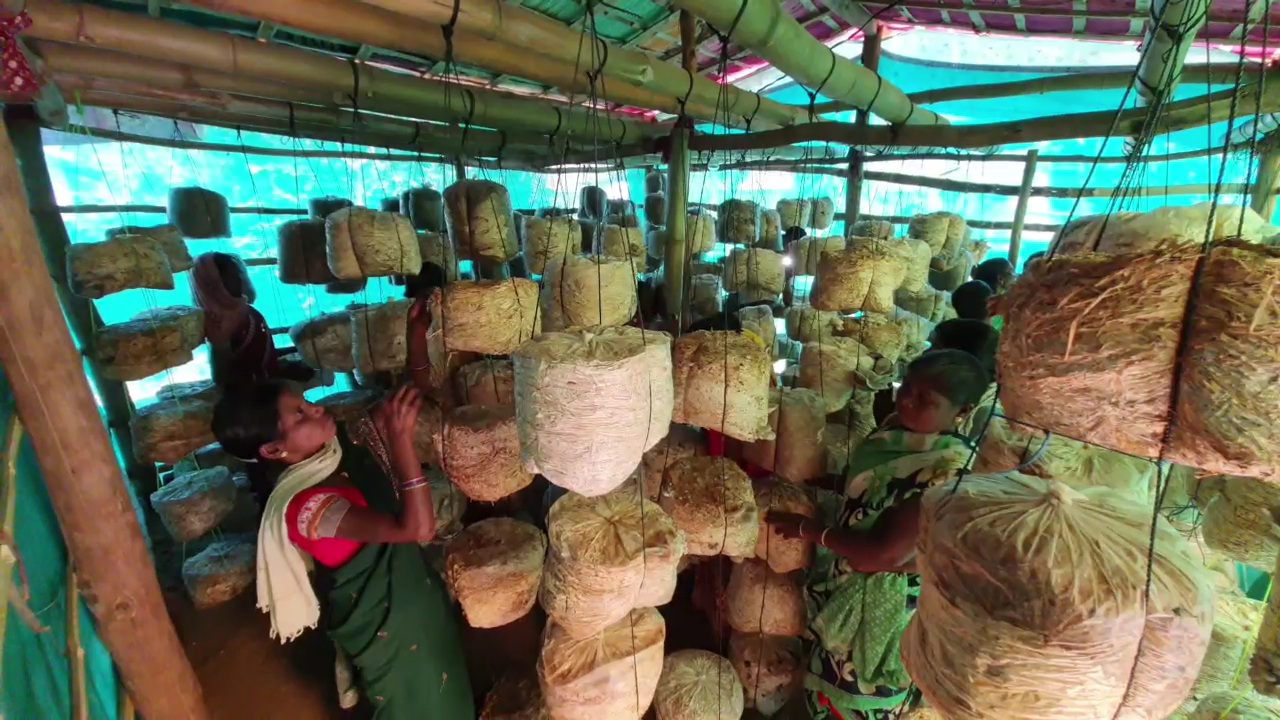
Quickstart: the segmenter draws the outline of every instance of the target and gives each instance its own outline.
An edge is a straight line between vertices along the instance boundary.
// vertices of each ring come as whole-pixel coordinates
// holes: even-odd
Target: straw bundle
[[[90,356],[105,377],[123,381],[137,380],[163,369],[180,366],[192,360],[192,352],[204,342],[204,313],[200,308],[176,306],[144,311],[132,320],[95,329]]]
[[[439,191],[429,187],[423,187],[407,190],[400,196],[399,213],[409,218],[412,225],[416,230],[437,233],[446,233],[446,226],[443,195]]]
[[[509,193],[506,188],[497,183],[483,180],[462,180],[448,187],[443,193],[447,229],[459,257],[476,261],[507,262],[519,252],[514,217]]]
[[[226,197],[214,191],[199,187],[179,187],[170,189],[167,208],[168,222],[179,230],[184,237],[192,239],[215,239],[231,237],[231,220],[229,206]]]
[[[355,204],[349,199],[332,196],[323,196],[325,197],[313,198],[308,201],[308,209],[309,219],[316,220],[323,220],[333,213],[346,208],[352,207]]]
[[[607,628],[599,635],[578,640],[563,631],[561,625],[548,625],[538,666],[539,679],[552,720],[639,720],[649,709],[662,670],[665,624],[661,615],[654,609],[642,609],[633,612]]]
[[[904,340],[904,346],[901,359],[909,362],[923,353],[926,349],[935,328],[935,324],[927,319],[900,307],[895,307],[893,311],[889,314],[889,318],[900,327]]]
[[[667,434],[649,450],[645,452],[639,470],[644,488],[644,497],[657,503],[667,468],[674,462],[683,458],[707,454],[706,444],[702,433],[685,425],[672,424]]]
[[[180,544],[198,539],[218,526],[234,507],[236,496],[236,486],[229,470],[224,467],[215,467],[177,475],[173,480],[151,493],[150,502],[170,536]]]
[[[444,272],[447,280],[451,282],[458,279],[460,268],[458,259],[448,235],[444,233],[425,231],[417,233],[418,247],[423,264],[431,263],[441,268]]]
[[[492,405],[465,405],[445,412],[442,431],[435,438],[435,454],[449,479],[472,500],[482,502],[496,502],[528,486],[532,481],[532,475],[525,471],[520,462],[519,442],[513,407]]]
[[[1173,255],[1081,255],[1032,264],[1007,295],[998,358],[1004,405],[1010,416],[1064,435],[1142,457],[1157,457],[1166,427],[1180,328],[1197,259],[1192,252]]]
[[[532,524],[505,517],[496,517],[483,520],[469,526],[449,542],[445,558],[445,578],[452,593],[458,600],[469,625],[478,628],[491,628],[503,626],[526,615],[535,604],[541,579],[547,541],[541,530]]]
[[[1273,590],[1270,594],[1257,637],[1256,647],[1250,661],[1249,676],[1254,688],[1260,693],[1271,698],[1280,698],[1280,593]],[[1273,578],[1277,574],[1273,567]]]
[[[606,217],[608,210],[608,195],[602,188],[595,186],[585,186],[580,189],[578,205],[578,214],[580,218],[592,220],[602,220]]]
[[[772,308],[765,305],[752,305],[744,307],[740,307],[736,314],[743,330],[752,333],[761,338],[767,347],[774,347],[776,338],[776,326]]]
[[[743,688],[731,662],[722,656],[702,650],[684,650],[667,655],[656,690],[654,703],[658,720],[739,720],[744,710]]]
[[[661,226],[666,224],[667,204],[667,200],[665,194],[658,192],[647,194],[644,203],[644,215],[646,224]]]
[[[895,232],[893,223],[885,220],[862,220],[852,224],[845,233],[847,237],[859,237],[880,240],[891,240],[894,236]]]
[[[918,609],[902,640],[902,655],[908,671],[938,713],[956,720],[998,717],[1014,720],[1046,720],[1082,716],[1167,717],[1182,701],[1195,679],[1208,644],[1213,612],[1213,593],[1206,573],[1176,530],[1163,520],[1157,521],[1148,581],[1148,550],[1152,545],[1150,508],[1102,487],[1076,491],[1061,483],[1017,474],[968,476],[957,486],[935,487],[924,494],[917,562],[923,580]]]
[[[835,219],[836,211],[834,202],[832,198],[824,196],[812,199],[812,227],[817,230],[826,230],[830,228]]]
[[[349,372],[355,369],[352,344],[352,332],[353,324],[347,312],[336,312],[322,315],[298,323],[290,328],[289,335],[298,352],[306,364],[317,369],[326,369],[338,372]]]
[[[678,556],[683,554],[683,539],[672,519],[655,503],[638,498],[635,494],[619,491],[594,498],[568,493],[553,504],[547,516],[549,550],[539,600],[549,617],[567,635],[584,638],[596,635],[623,618],[635,607],[650,571],[647,562],[662,550]],[[653,568],[655,578],[660,569]]]
[[[1193,688],[1181,707],[1183,711],[1192,711],[1200,701],[1217,692],[1232,691],[1238,694],[1252,690],[1248,674],[1248,662],[1262,619],[1264,604],[1255,600],[1219,594],[1216,602],[1214,623],[1208,648]]]
[[[835,252],[824,252],[818,266],[810,300],[814,307],[822,310],[845,311],[890,312],[894,306],[894,293],[902,285],[906,271],[905,257],[900,253],[894,251],[890,243],[854,243],[846,250]]]
[[[174,290],[174,281],[168,258],[161,243],[153,237],[141,235],[119,235],[105,241],[96,243],[75,243],[67,246],[66,269],[69,287],[76,296],[88,299],[96,299],[128,289],[141,288],[164,290]]]
[[[908,223],[908,236],[926,242],[930,248],[932,255],[936,256],[942,254],[947,243],[952,214],[939,212],[938,213],[920,214],[913,217]]]
[[[506,675],[499,679],[487,695],[480,712],[479,720],[552,720],[546,708],[542,692],[535,674],[522,672],[518,674]]]
[[[1248,505],[1234,503],[1227,495],[1220,495],[1210,501],[1203,515],[1202,531],[1205,544],[1210,548],[1221,552],[1236,561],[1264,570],[1273,567],[1280,552],[1280,532],[1276,528],[1269,509],[1270,505]]]
[[[659,503],[687,538],[687,553],[691,555],[727,555],[733,557],[751,557],[758,538],[759,517],[750,478],[733,462],[725,458],[707,457],[689,457],[672,462],[667,466]]]
[[[236,539],[212,543],[199,553],[183,562],[181,573],[184,585],[197,609],[206,609],[229,602],[253,585],[256,578],[256,544],[253,539],[242,540]]]
[[[799,387],[819,391],[823,397],[827,414],[837,412],[851,400],[855,389],[884,389],[892,382],[893,365],[852,338],[833,337],[817,342],[806,343],[800,358],[798,381]]]
[[[156,400],[190,400],[211,403],[216,403],[222,396],[222,390],[210,380],[166,383],[157,390],[155,396]]]
[[[175,463],[190,453],[215,441],[210,426],[212,419],[213,406],[211,402],[186,399],[160,401],[138,409],[130,421],[130,427],[133,437],[133,451],[136,458],[144,462]]]
[[[408,313],[412,302],[404,300],[370,305],[355,305],[350,307],[352,352],[356,369],[365,374],[372,374],[377,372],[400,371],[406,367],[408,356],[406,331]]]
[[[946,720],[933,709],[925,707],[921,707],[909,711],[904,715],[901,720]]]
[[[787,254],[791,261],[792,271],[797,275],[817,275],[819,263],[823,254],[840,252],[846,249],[847,243],[846,238],[835,236],[830,237],[806,237],[791,241],[787,246]]]
[[[814,550],[812,541],[785,538],[766,521],[769,512],[783,512],[797,514],[812,518],[816,513],[816,507],[804,487],[768,479],[755,481],[756,503],[760,513],[760,528],[754,556],[764,562],[772,572],[780,574],[789,573],[809,567],[812,563]]]
[[[322,219],[290,220],[279,226],[277,233],[277,270],[280,281],[285,284],[299,285],[327,283],[336,279],[328,266],[325,223]]]
[[[712,251],[715,247],[716,241],[716,216],[709,211],[701,208],[695,208],[688,212],[686,220],[686,248],[688,253],[693,256]]]
[[[827,474],[832,475],[843,475],[846,470],[852,451],[861,440],[855,436],[855,431],[843,424],[837,423],[828,423],[824,429],[823,439]]]
[[[639,224],[635,203],[628,199],[610,199],[607,204],[607,210],[606,223],[628,228],[637,228]]]
[[[730,636],[729,655],[745,691],[745,707],[754,709],[766,717],[771,717],[784,707],[802,686],[805,673],[800,638],[735,633]]]
[[[782,255],[772,251],[756,248],[744,249],[740,248],[732,251],[724,265],[723,271],[725,288],[730,292],[736,292],[752,288],[759,289],[772,297],[781,293],[785,286],[785,273]]]
[[[175,226],[167,224],[151,226],[122,226],[108,230],[105,235],[105,239],[109,240],[120,235],[139,235],[153,238],[159,243],[169,263],[170,269],[173,273],[185,272],[194,266],[194,261],[183,237]]]
[[[632,263],[642,262],[647,255],[644,232],[636,227],[625,227],[614,224],[605,224],[596,239],[596,245],[593,250],[594,254],[614,258],[624,259]]]
[[[363,291],[367,285],[367,279],[362,278],[358,280],[335,280],[325,284],[325,289],[328,293],[337,295],[346,294],[354,294]]]
[[[463,519],[468,506],[468,500],[465,494],[460,490],[440,471],[434,468],[427,468],[427,474],[432,500],[433,510],[436,526],[436,540],[447,540],[463,529]],[[425,461],[428,457],[420,455]]]
[[[716,430],[736,439],[746,441],[771,438],[773,434],[768,425],[768,390],[772,373],[771,353],[740,333],[713,331],[699,331],[684,335],[675,341],[673,354],[674,384],[673,421]]]
[[[936,324],[956,316],[951,303],[951,296],[949,292],[938,290],[931,286],[926,286],[917,293],[909,293],[903,290],[895,291],[894,300],[896,306],[914,314],[924,318],[930,322]]]
[[[780,219],[781,228],[786,229],[797,227],[805,228],[810,226],[812,222],[812,203],[806,199],[794,198],[778,200],[775,207]]]
[[[1240,691],[1217,692],[1206,697],[1189,714],[1172,716],[1173,720],[1280,720],[1280,702],[1252,692]]]
[[[821,394],[813,390],[800,388],[784,389],[770,391],[770,426],[775,432],[776,440],[763,440],[743,445],[742,457],[753,464],[771,471],[780,477],[794,483],[801,483],[821,477],[825,474],[825,463],[823,433],[826,423],[826,408]]]
[[[463,404],[514,406],[514,373],[512,361],[508,359],[485,358],[462,366],[454,376],[456,395]]]
[[[1128,231],[1129,225],[1144,214],[1133,212],[1120,212],[1107,215],[1096,215],[1079,218],[1065,224],[1054,239],[1050,249],[1053,256],[1064,256],[1095,252],[1115,253],[1154,250],[1156,244],[1162,242],[1162,234],[1152,238]]]
[[[549,218],[537,217],[528,217],[524,219],[523,254],[528,272],[541,276],[554,263],[561,262],[577,254],[582,231],[578,221],[571,217],[562,216]]]
[[[963,217],[953,213],[943,213],[949,217],[945,241],[942,251],[933,254],[941,257],[945,261],[940,269],[944,269],[952,264],[951,261],[958,257],[960,253],[968,251],[967,242],[969,235],[967,223]]]
[[[974,260],[973,256],[967,250],[960,252],[955,260],[934,258],[928,277],[929,285],[939,290],[953,292],[962,284],[970,279]],[[946,265],[942,268],[935,267],[940,264]]]
[[[667,186],[667,177],[662,171],[652,170],[645,174],[645,193],[662,193],[666,192]]]
[[[680,571],[685,565],[687,542],[684,533],[678,530],[668,516],[662,515],[654,529],[650,531],[647,524],[653,517],[645,510],[645,541],[643,577],[633,603],[636,608],[659,607],[670,603],[674,596]],[[634,489],[624,488],[616,492],[625,494],[635,502],[640,499]]]
[[[738,304],[751,304],[767,302],[771,305],[781,305],[782,299],[780,294],[771,292],[767,289],[749,285],[736,292]]]
[[[348,423],[367,418],[368,411],[380,399],[380,393],[368,390],[354,390],[327,395],[315,403],[323,407],[341,423]]]
[[[990,245],[986,241],[980,240],[970,240],[967,245],[968,252],[973,256],[975,265],[980,264],[985,260],[990,250]]]
[[[718,210],[717,236],[720,242],[739,245],[753,245],[758,238],[761,215],[759,206],[753,201],[730,199],[721,203]]]
[[[641,461],[643,453],[657,442],[651,431],[664,433],[671,422],[672,393],[670,341],[668,334],[628,327],[594,327],[546,333],[521,345],[513,355],[518,424],[522,458],[526,468],[557,485],[586,496],[598,496],[614,490],[628,478]]]
[[[906,238],[900,243],[895,244],[896,248],[904,252],[906,267],[903,282],[898,292],[904,292],[911,295],[919,294],[925,290],[928,285],[929,272],[931,259],[929,246],[922,240],[911,238]]]
[[[720,274],[698,274],[693,276],[690,282],[690,317],[693,322],[720,314],[723,309],[723,295],[722,282]]]
[[[874,354],[879,356],[891,363],[897,363],[906,348],[907,338],[902,326],[895,322],[887,315],[865,313],[860,316],[843,318],[840,326],[835,330],[838,336],[855,339]]]
[[[431,332],[443,334],[445,350],[465,351],[491,355],[507,355],[521,343],[539,333],[541,324],[538,308],[538,285],[529,279],[513,278],[505,280],[460,281],[434,291],[430,301],[432,316]]]
[[[635,316],[638,305],[636,272],[629,260],[599,256],[574,256],[563,262],[557,261],[548,267],[541,294],[544,331],[552,331],[573,327],[626,325]]]
[[[805,633],[806,615],[804,592],[799,578],[771,571],[766,563],[758,560],[747,560],[733,566],[727,590],[727,612],[728,622],[735,632],[743,633],[798,637]]]
[[[1170,460],[1209,472],[1262,478],[1272,482],[1280,481],[1280,385],[1274,381],[1280,373],[1280,312],[1273,301],[1271,288],[1280,282],[1280,248],[1250,245],[1238,241],[1214,247],[1202,266],[1181,376],[1177,410],[1167,455]]]
[[[415,275],[420,271],[422,262],[417,236],[407,218],[399,214],[382,212],[356,207],[348,207],[330,214],[325,220],[327,263],[334,276],[342,280],[355,280],[371,277],[401,275]]]
[[[777,210],[766,209],[761,211],[761,218],[759,226],[759,236],[753,246],[780,252],[782,251],[783,231],[782,221]]]
[[[787,308],[784,314],[786,335],[789,339],[801,342],[817,342],[833,336],[836,329],[842,326],[843,318],[838,312],[817,310],[808,305],[794,305]]]

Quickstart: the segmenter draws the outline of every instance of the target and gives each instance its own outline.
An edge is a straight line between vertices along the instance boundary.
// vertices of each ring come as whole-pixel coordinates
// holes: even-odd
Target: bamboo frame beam
[[[1147,108],[1137,108],[1123,111],[1118,119],[1114,111],[1106,111],[1037,118],[1012,122],[958,126],[915,126],[859,128],[849,123],[819,122],[771,131],[694,137],[691,142],[691,150],[734,151],[767,148],[806,142],[829,142],[886,147],[946,147],[974,149],[1010,144],[1110,136],[1121,137],[1135,135],[1146,120]],[[1227,90],[1168,104],[1155,123],[1156,134],[1204,126],[1229,119],[1232,113],[1231,98],[1238,93],[1238,107],[1254,108],[1257,104],[1264,113],[1280,110],[1280,92],[1272,84],[1263,91],[1253,86]]]
[[[1038,155],[1038,150],[1032,149],[1026,155],[1024,170],[1011,230],[1008,251],[1008,259],[1016,270],[1020,254],[1022,234],[1034,182]]]
[[[174,90],[126,80],[105,80],[75,75],[56,75],[60,86],[83,97],[96,97],[107,94],[175,103],[284,122],[286,126],[299,123],[349,132],[369,133],[400,145],[408,145],[430,152],[442,154],[471,154],[481,156],[498,156],[509,150],[516,154],[523,153],[548,154],[551,146],[546,137],[462,128],[416,122],[349,110],[335,106],[323,107],[232,95],[202,90]]]
[[[1136,82],[1139,97],[1148,104],[1157,104],[1161,99],[1170,97],[1180,82],[1184,63],[1197,35],[1204,26],[1211,0],[1155,0],[1150,21],[1145,31]]]
[[[946,120],[934,112],[915,106],[900,89],[857,63],[840,57],[812,36],[776,2],[750,4],[707,0],[672,0],[674,5],[697,15],[729,35],[731,40],[756,51],[759,56],[801,84],[834,100],[862,108],[894,124],[923,125],[947,124]]]
[[[69,43],[79,43],[157,60],[327,91],[358,99],[360,107],[375,112],[503,129],[595,137],[603,127],[609,141],[621,142],[665,133],[664,126],[612,117],[608,123],[599,123],[597,113],[578,108],[564,108],[531,99],[422,78],[310,52],[199,29],[129,13],[108,10],[89,5],[68,5],[56,0],[33,0],[27,9],[35,23],[29,33],[34,38]]]
[[[1050,76],[1021,81],[940,88],[910,94],[909,98],[918,104],[932,104],[964,100],[978,100],[1088,90],[1126,88],[1133,79],[1133,70],[1125,69],[1092,71]],[[1262,66],[1247,64],[1242,67],[1236,63],[1215,64],[1184,67],[1181,78],[1183,82],[1214,85],[1232,85],[1256,82],[1264,71]]]
[[[690,155],[689,148],[691,128],[687,120],[682,120],[670,136],[670,155],[668,164],[666,220],[663,265],[663,292],[665,299],[668,329],[676,337],[685,330],[690,319],[691,295],[689,270],[690,262],[687,240],[687,216],[689,205],[690,175]],[[682,66],[692,78],[696,70],[697,20],[692,12],[681,9],[679,20]]]
[[[66,570],[66,638],[69,671],[70,703],[72,720],[89,720],[88,687],[84,650],[81,637],[80,606],[80,597],[74,563],[68,558]]]
[[[392,162],[427,163],[442,162],[441,156],[426,154],[351,151],[284,148],[274,148],[171,138],[161,138],[145,135],[78,125],[72,125],[64,131],[89,136],[95,139],[204,152],[220,152],[261,156],[288,157],[319,159],[370,160]]]
[[[433,58],[445,58],[451,53],[456,62],[477,67],[507,76],[519,77],[559,89],[567,95],[598,95],[602,100],[678,114],[680,96],[616,80],[609,82],[592,82],[593,62],[578,63],[560,56],[578,49],[577,40],[565,48],[534,45],[516,46],[502,42],[502,37],[489,37],[455,28],[451,43],[445,40],[442,25],[448,23],[448,15],[440,22],[425,21],[414,13],[402,14],[352,0],[311,0],[304,4],[283,0],[193,0],[192,4],[212,10],[279,23],[311,33]],[[701,119],[712,121],[715,116],[715,105],[695,103],[691,110]],[[559,26],[560,30],[576,35],[576,31]],[[599,111],[608,117],[619,118],[623,116]]]
[[[747,117],[766,127],[783,127],[808,120],[805,111],[715,81],[657,60],[645,53],[606,43],[577,28],[567,26],[538,13],[502,0],[468,0],[458,8],[452,47],[455,61],[504,74],[522,77],[573,92],[597,94],[605,100],[676,114],[687,114],[700,120],[744,126]],[[270,17],[317,34],[375,43],[441,58],[448,52],[440,30],[454,18],[453,0],[312,0],[304,5],[284,0],[193,0],[196,5],[257,18]],[[593,72],[603,76],[593,82]]]
[[[1261,216],[1264,221],[1271,222],[1275,213],[1277,185],[1280,180],[1280,143],[1273,137],[1261,144],[1262,152],[1258,160],[1257,176],[1251,192],[1250,207]]]
[[[73,342],[49,272],[34,271],[45,264],[7,128],[0,124],[0,217],[6,218],[6,240],[0,244],[0,266],[27,271],[12,273],[0,287],[0,359],[9,377],[19,413],[30,435],[52,505],[58,517],[71,559],[79,571],[87,605],[96,618],[99,634],[116,662],[143,716],[160,719],[205,720],[208,716],[198,682],[167,613],[149,553],[132,502],[84,372],[82,357]]]

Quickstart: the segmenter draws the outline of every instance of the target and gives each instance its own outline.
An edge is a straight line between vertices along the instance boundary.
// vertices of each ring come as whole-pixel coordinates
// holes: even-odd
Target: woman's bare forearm
[[[420,484],[425,482],[425,475],[410,438],[393,440],[390,452],[396,482],[402,489],[400,496],[402,508],[398,525],[411,539],[420,542],[427,542],[435,538],[436,523],[430,485]]]
[[[433,392],[430,368],[430,357],[428,340],[425,332],[411,332],[407,338],[408,346],[408,359],[407,363],[410,376],[415,387],[425,395],[429,395]]]

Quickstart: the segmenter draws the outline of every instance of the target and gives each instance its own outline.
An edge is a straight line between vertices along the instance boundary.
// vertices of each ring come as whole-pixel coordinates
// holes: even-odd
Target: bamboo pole
[[[455,154],[461,151],[487,156],[497,156],[505,151],[546,153],[551,146],[546,137],[476,129],[467,130],[433,123],[427,124],[351,110],[335,106],[322,107],[198,90],[171,90],[125,80],[104,80],[80,76],[57,75],[60,85],[82,97],[96,97],[106,94],[175,103],[278,121],[288,124],[302,124],[371,134],[404,145],[411,145],[433,153]]]
[[[28,203],[27,211],[33,220],[47,267],[59,300],[78,347],[87,348],[92,342],[93,330],[105,324],[92,302],[74,295],[70,290],[66,275],[66,252],[71,242],[57,205],[56,195],[45,159],[39,119],[31,109],[20,106],[7,106],[4,110],[4,124],[8,126]],[[154,465],[138,461],[132,452],[133,442],[129,420],[132,413],[132,404],[124,383],[104,377],[92,362],[80,374],[86,374],[102,401],[107,423],[116,448],[125,463],[129,475],[141,490],[148,493],[156,488],[156,473]]]
[[[873,126],[861,129],[849,123],[818,122],[770,131],[696,136],[691,142],[691,149],[697,151],[736,151],[767,148],[806,142],[829,142],[886,147],[929,147],[982,148],[1015,143],[1031,143],[1055,140],[1134,135],[1146,120],[1147,108],[1136,108],[1121,112],[1118,119],[1114,110],[1039,118],[1010,122],[959,126],[901,127]],[[1254,86],[1227,90],[1168,104],[1155,123],[1155,133],[1166,133],[1209,125],[1229,119],[1232,113],[1232,97],[1237,96],[1237,107],[1260,107],[1261,112],[1280,111],[1280,90],[1269,84],[1264,90]]]
[[[1016,270],[1019,261],[1023,229],[1034,182],[1038,155],[1038,150],[1032,149],[1026,153],[1026,157],[1022,179],[1009,240],[1008,253],[1008,258]]]
[[[851,225],[857,222],[860,209],[860,204],[863,181],[863,153],[857,147],[850,147],[849,152],[846,185],[846,217],[850,219],[845,224],[845,235],[849,237]],[[882,36],[882,25],[873,18],[869,22],[869,27],[864,29],[864,37],[861,53],[862,66],[874,73],[878,73]],[[856,113],[856,126],[863,128],[867,127],[870,118],[866,110],[859,109]]]
[[[98,632],[112,655],[144,717],[168,720],[205,720],[208,716],[197,679],[167,614],[150,555],[114,453],[84,373],[82,357],[73,342],[41,250],[7,129],[0,125],[0,216],[5,218],[5,241],[0,244],[0,266],[16,270],[0,286],[0,360],[11,381],[18,411],[28,429],[52,505],[58,517],[71,559],[79,570],[86,603],[97,620]]]
[[[687,271],[690,264],[687,241],[687,215],[689,206],[690,130],[692,123],[681,117],[671,135],[668,163],[667,198],[663,272],[664,276],[663,289],[670,332],[677,337],[687,326],[691,296]],[[696,68],[697,21],[692,12],[681,10],[679,20],[682,66],[692,76]]]
[[[1180,82],[1186,57],[1206,21],[1211,0],[1155,0],[1143,41],[1136,83],[1140,99],[1153,105],[1162,98],[1169,98]]]
[[[27,7],[34,23],[28,35],[39,39],[86,45],[199,68],[337,93],[358,100],[360,107],[375,112],[513,130],[595,137],[598,126],[594,112],[581,108],[556,106],[547,102],[385,70],[361,63],[217,32],[206,31],[125,12],[113,11],[90,5],[70,5],[54,0],[35,0]],[[608,141],[618,142],[665,133],[665,126],[616,118],[607,124]]]
[[[69,669],[70,702],[72,720],[89,720],[88,695],[88,687],[85,663],[85,654],[81,637],[80,606],[80,595],[77,584],[77,578],[73,562],[68,558],[66,572],[66,638]]]
[[[829,98],[867,110],[893,124],[928,125],[947,124],[946,120],[932,111],[915,106],[900,89],[858,64],[838,56],[811,35],[776,2],[753,3],[723,2],[719,0],[673,0],[673,5],[697,15],[729,35],[730,39],[755,51],[762,58],[804,86]]]
[[[643,88],[665,99],[665,107],[640,103],[628,103],[723,124],[729,118],[740,127],[750,118],[754,127],[781,127],[805,122],[808,114],[800,107],[786,105],[700,75],[695,67],[671,65],[643,52],[609,44],[592,36],[590,32],[570,27],[512,2],[501,0],[469,0],[458,7],[456,29],[478,37],[520,48],[525,56],[531,51],[589,71],[597,68],[607,81],[599,83],[598,91],[603,95],[622,86]],[[363,0],[364,3],[440,25],[447,25],[454,18],[454,0]],[[233,0],[239,4],[257,6],[259,0]],[[197,0],[197,4],[205,3],[224,4],[227,0]],[[527,72],[487,68],[527,77]]]
[[[1088,71],[1010,82],[947,87],[912,93],[909,97],[918,104],[929,104],[965,100],[976,100],[1037,95],[1061,92],[1124,88],[1133,80],[1133,69]],[[1237,62],[1184,67],[1182,71],[1182,81],[1189,83],[1212,85],[1235,85],[1239,79],[1242,83],[1256,83],[1264,68],[1247,65],[1241,70]]]
[[[5,436],[3,463],[0,467],[0,507],[0,529],[6,538],[15,538],[17,491],[17,465],[25,430],[17,412],[11,412],[9,423]],[[18,558],[15,549],[6,543],[0,543],[0,687],[3,687],[3,658],[8,612]]]
[[[65,132],[93,137],[98,140],[147,145],[158,147],[206,152],[245,154],[253,156],[322,159],[365,160],[413,163],[437,163],[447,161],[439,155],[402,152],[393,153],[388,151],[374,152],[309,149],[299,147],[293,148],[280,148],[220,143],[198,140],[164,138],[73,124]]]
[[[1277,185],[1280,180],[1280,142],[1278,137],[1269,137],[1260,143],[1263,153],[1259,156],[1257,175],[1250,194],[1250,207],[1266,221],[1271,222],[1275,213]]]

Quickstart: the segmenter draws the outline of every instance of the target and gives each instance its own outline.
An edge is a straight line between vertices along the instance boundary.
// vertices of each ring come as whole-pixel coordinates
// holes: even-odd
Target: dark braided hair
[[[989,385],[988,372],[974,356],[959,350],[943,349],[926,353],[907,365],[905,376],[913,382],[923,383],[958,407],[974,406],[981,400]]]

